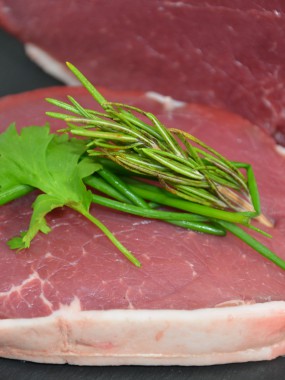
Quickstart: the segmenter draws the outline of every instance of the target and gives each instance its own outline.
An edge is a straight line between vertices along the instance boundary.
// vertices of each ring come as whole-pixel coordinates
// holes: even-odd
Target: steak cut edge
[[[31,194],[1,207],[0,222],[0,355],[4,357],[50,363],[67,363],[83,365],[139,364],[154,365],[204,365],[272,359],[285,353],[285,272],[278,268],[231,235],[223,238],[199,234],[166,224],[116,212],[94,205],[91,210],[142,263],[142,269],[135,268],[117,251],[103,234],[81,216],[66,208],[55,210],[46,219],[52,230],[48,235],[39,234],[32,243],[30,249],[16,254],[8,249],[6,241],[28,227],[32,203],[37,194]],[[102,90],[107,99],[135,105],[154,113],[168,126],[183,129],[199,138],[232,160],[250,162],[253,166],[259,187],[263,211],[275,224],[269,231],[273,238],[257,237],[283,259],[285,242],[285,178],[281,174],[285,168],[285,159],[276,150],[274,141],[260,129],[240,117],[225,111],[195,104],[178,104],[169,100],[160,102],[141,93],[129,92],[113,92]],[[43,113],[54,108],[43,101],[47,97],[65,99],[68,93],[86,107],[96,107],[82,88],[50,88],[4,98],[0,102],[0,127],[2,132],[13,121],[18,128],[30,125],[43,125],[50,121],[53,131],[63,126],[61,122],[48,119]]]

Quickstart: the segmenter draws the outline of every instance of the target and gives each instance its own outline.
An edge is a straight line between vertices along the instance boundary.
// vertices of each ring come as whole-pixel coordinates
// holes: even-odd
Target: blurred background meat
[[[285,3],[277,0],[270,1],[236,0],[232,1],[220,0],[203,1],[197,0],[170,1],[160,0],[118,0],[114,1],[94,0],[83,2],[76,0],[30,0],[26,2],[19,0],[0,0],[0,25],[24,42],[29,56],[51,74],[69,84],[74,82],[65,69],[64,62],[68,59],[81,69],[96,85],[117,89],[155,91],[179,100],[202,103],[225,108],[239,114],[268,131],[280,145],[285,145],[285,96],[284,92],[285,72]]]

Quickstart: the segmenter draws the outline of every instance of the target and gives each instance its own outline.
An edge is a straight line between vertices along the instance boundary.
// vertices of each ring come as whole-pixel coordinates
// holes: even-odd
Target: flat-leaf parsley
[[[33,212],[28,230],[17,237],[12,238],[9,242],[9,246],[13,249],[19,249],[28,248],[32,240],[39,231],[46,233],[50,232],[50,228],[47,224],[45,217],[52,210],[59,207],[68,206],[83,215],[103,231],[110,240],[137,266],[141,265],[126,248],[122,246],[106,227],[88,211],[92,200],[92,192],[86,188],[82,178],[88,177],[96,171],[101,169],[101,165],[84,156],[86,148],[86,142],[82,140],[71,138],[66,134],[58,135],[51,133],[48,125],[42,127],[32,126],[23,128],[19,134],[14,124],[0,135],[0,194],[16,186],[25,185],[38,189],[42,192],[33,203]]]

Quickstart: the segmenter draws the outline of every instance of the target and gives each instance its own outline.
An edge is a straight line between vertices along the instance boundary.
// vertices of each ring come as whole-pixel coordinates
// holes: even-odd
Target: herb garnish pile
[[[199,232],[223,236],[231,232],[269,260],[285,270],[285,262],[265,246],[246,232],[244,227],[255,230],[267,236],[269,235],[250,224],[252,218],[258,218],[263,224],[271,224],[261,213],[258,190],[253,171],[249,164],[230,161],[195,137],[177,129],[168,129],[152,114],[124,104],[108,102],[94,87],[80,71],[68,63],[70,69],[92,96],[102,106],[102,112],[86,109],[70,96],[68,103],[53,99],[46,100],[69,113],[46,112],[50,116],[66,121],[66,128],[58,134],[51,134],[48,126],[42,127],[34,126],[23,128],[19,134],[13,124],[4,133],[0,134],[0,206],[30,192],[35,188],[41,190],[33,205],[33,212],[28,230],[17,237],[12,238],[8,243],[11,249],[27,249],[38,232],[48,233],[50,229],[46,222],[45,217],[49,212],[58,207],[67,206],[77,211],[102,230],[120,251],[137,267],[141,264],[89,210],[91,202],[128,213],[157,219]],[[178,211],[162,211],[160,206],[170,206]],[[86,188],[96,188],[96,194]],[[245,169],[246,175],[242,174],[241,168]]]

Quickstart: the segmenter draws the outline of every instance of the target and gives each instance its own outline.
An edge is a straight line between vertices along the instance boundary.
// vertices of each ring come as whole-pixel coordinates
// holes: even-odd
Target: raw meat
[[[91,209],[143,263],[141,270],[132,266],[93,225],[67,208],[55,210],[47,219],[53,231],[47,235],[38,235],[29,249],[16,255],[7,248],[5,241],[27,227],[35,194],[23,198],[1,207],[0,220],[0,356],[42,362],[95,365],[114,364],[159,364],[200,365],[270,359],[285,354],[285,273],[231,235],[221,238],[186,231],[163,223],[125,215],[95,206]],[[285,160],[276,150],[273,140],[260,129],[240,117],[224,111],[194,104],[183,105],[167,99],[166,103],[152,99],[140,93],[103,92],[108,99],[134,104],[154,112],[169,126],[174,126],[191,132],[234,160],[252,162],[260,188],[264,213],[274,221],[275,227],[271,231],[273,239],[258,237],[284,259],[285,233],[285,177],[279,175],[285,170]],[[64,99],[68,93],[90,108],[95,105],[82,88],[53,88],[3,98],[0,102],[0,123],[2,132],[11,122],[16,122],[19,128],[25,125],[42,125],[48,120],[43,111],[53,109],[43,101],[46,96]],[[62,126],[61,121],[52,121],[54,130]]]
[[[223,107],[241,115],[267,130],[279,144],[285,145],[284,89],[285,75],[285,25],[284,4],[280,1],[243,1],[239,0],[229,1],[222,0],[202,1],[152,0],[147,5],[141,0],[118,0],[111,2],[96,0],[86,2],[62,0],[52,4],[46,0],[24,2],[20,0],[0,0],[0,21],[5,28],[19,37],[26,44],[27,54],[50,73],[59,77],[67,83],[74,83],[74,78],[69,75],[64,66],[66,60],[70,61],[80,68],[94,83],[116,89],[129,89],[158,92],[185,101],[191,101]]]

